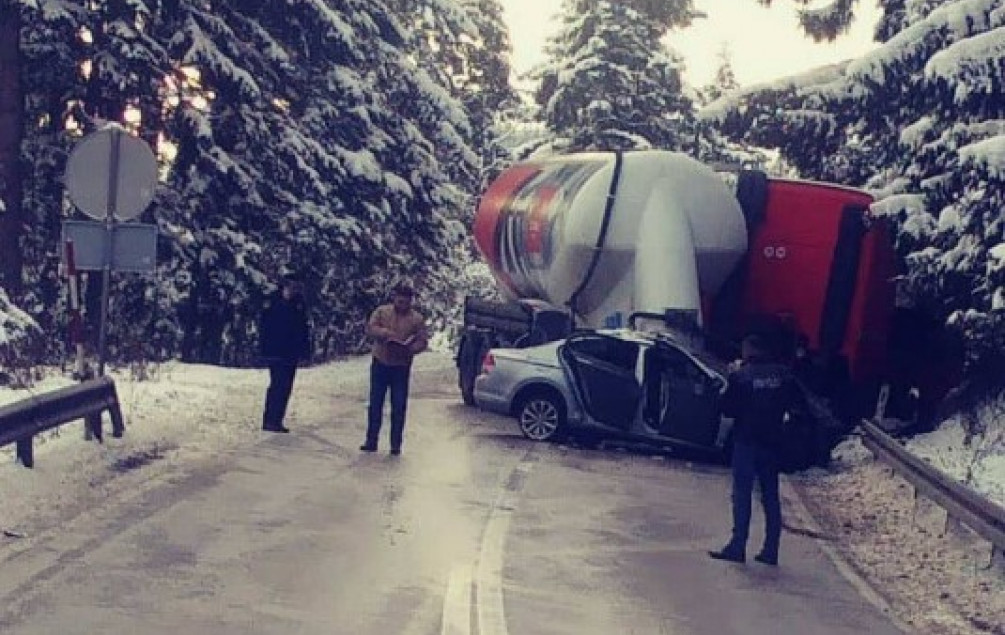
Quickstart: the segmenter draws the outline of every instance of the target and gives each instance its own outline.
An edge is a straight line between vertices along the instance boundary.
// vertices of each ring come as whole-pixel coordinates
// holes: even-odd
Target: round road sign
[[[153,197],[157,183],[158,169],[156,159],[148,144],[142,140],[129,134],[119,126],[111,125],[89,135],[77,144],[69,158],[66,171],[66,183],[71,199],[84,213],[98,220],[105,220],[110,214],[120,220],[128,220],[140,214],[149,204]]]

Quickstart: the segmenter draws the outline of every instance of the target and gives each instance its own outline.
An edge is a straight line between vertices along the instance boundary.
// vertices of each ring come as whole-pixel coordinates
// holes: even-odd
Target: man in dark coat
[[[283,277],[280,289],[267,299],[260,323],[260,354],[269,366],[270,382],[267,392],[263,420],[263,429],[270,432],[289,433],[283,423],[299,360],[309,360],[310,352],[309,329],[303,295],[302,281],[295,274],[288,274]]]
[[[728,386],[723,402],[723,412],[734,419],[732,464],[733,484],[732,498],[733,528],[731,540],[721,550],[708,552],[711,558],[744,563],[751,515],[751,500],[755,477],[759,482],[765,518],[765,537],[763,547],[754,559],[768,565],[777,565],[782,522],[779,494],[779,448],[787,416],[797,407],[801,393],[789,368],[773,360],[764,339],[756,335],[750,335],[742,342],[742,361],[734,364],[728,377]]]

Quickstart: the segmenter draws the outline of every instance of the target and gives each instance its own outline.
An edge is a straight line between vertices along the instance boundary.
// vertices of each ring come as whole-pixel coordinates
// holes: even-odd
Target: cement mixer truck
[[[637,323],[643,329],[671,329],[700,337],[702,346],[724,359],[735,357],[741,337],[752,328],[775,329],[808,378],[820,392],[837,396],[847,418],[858,417],[874,404],[879,385],[889,380],[887,340],[894,309],[896,261],[886,227],[869,216],[870,195],[862,191],[828,184],[769,178],[761,172],[741,171],[730,186],[721,174],[683,154],[656,151],[586,153],[522,162],[503,172],[483,194],[474,221],[473,236],[506,301],[501,303],[468,298],[457,357],[460,390],[465,401],[472,404],[472,388],[485,352],[491,347],[525,346],[563,337],[573,328],[622,328],[635,313],[650,317]]]

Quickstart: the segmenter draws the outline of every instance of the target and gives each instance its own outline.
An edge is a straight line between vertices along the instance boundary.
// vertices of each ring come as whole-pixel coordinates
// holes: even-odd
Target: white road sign
[[[149,204],[156,190],[158,169],[155,156],[147,143],[129,134],[119,126],[112,125],[89,135],[79,142],[71,154],[66,168],[66,183],[72,202],[86,214],[97,220],[105,220],[110,214],[119,220],[128,220],[140,214]]]

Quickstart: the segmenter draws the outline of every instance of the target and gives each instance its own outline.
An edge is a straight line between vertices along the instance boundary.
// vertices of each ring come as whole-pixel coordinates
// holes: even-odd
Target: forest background
[[[1005,220],[1002,215],[1005,169],[1005,0],[880,0],[875,48],[858,58],[764,85],[739,87],[725,49],[713,84],[688,86],[673,39],[703,18],[690,0],[563,0],[558,32],[549,42],[546,61],[521,80],[533,89],[521,95],[510,72],[509,37],[499,0],[0,0],[0,354],[6,383],[23,381],[27,369],[67,359],[68,299],[60,265],[60,223],[78,215],[66,196],[63,176],[68,155],[83,136],[114,121],[148,142],[157,152],[161,180],[153,203],[138,220],[158,225],[157,273],[113,275],[109,355],[114,364],[167,359],[245,367],[256,362],[256,321],[265,298],[284,269],[294,269],[307,279],[316,362],[363,350],[363,320],[397,277],[413,278],[435,327],[449,338],[467,294],[487,292],[493,286],[470,244],[470,221],[480,191],[505,166],[532,153],[654,148],[685,152],[705,162],[740,165],[868,189],[878,197],[875,212],[892,220],[903,265],[901,303],[920,309],[960,339],[969,378],[1001,378],[1005,346]],[[848,28],[862,0],[800,1],[799,21],[808,38],[833,39]],[[97,275],[83,286],[92,331],[101,293]]]

